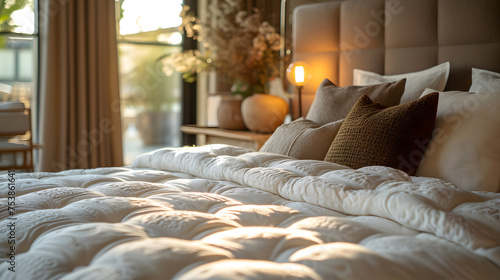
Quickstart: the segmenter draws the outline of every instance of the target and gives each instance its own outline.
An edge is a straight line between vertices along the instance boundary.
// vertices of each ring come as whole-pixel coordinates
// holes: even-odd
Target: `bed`
[[[139,156],[130,167],[120,167],[65,171],[57,173],[10,173],[1,177],[0,188],[0,224],[0,279],[500,279],[500,201],[498,171],[491,162],[487,171],[488,180],[469,184],[467,178],[477,178],[475,168],[459,169],[465,179],[457,175],[449,180],[428,176],[410,176],[411,172],[392,167],[374,165],[355,168],[327,161],[267,151],[254,152],[234,146],[210,145],[199,147],[165,148]],[[354,21],[352,28],[377,20],[372,15],[391,7],[395,1],[349,0],[313,4],[296,7],[294,14],[294,60],[306,60],[315,70],[313,81],[304,91],[310,95],[323,86],[333,87],[324,78],[343,87],[353,84],[354,69],[377,72],[385,76],[421,70],[449,61],[446,90],[469,90],[474,81],[473,70],[478,75],[500,73],[500,4],[496,1],[434,0],[396,1],[405,8],[391,18],[393,25],[381,26],[369,44],[350,45],[343,20]],[[388,30],[416,28],[412,20],[417,20],[420,39],[432,32],[431,45],[391,47]],[[461,42],[441,38],[448,32],[442,22],[463,15],[471,15],[482,20],[459,24],[461,31],[455,38]],[[421,98],[436,99],[438,95],[423,93]],[[408,35],[404,42],[422,43]],[[427,160],[432,172],[437,160]],[[312,112],[321,107],[310,100]],[[433,23],[435,28],[419,29],[423,25]],[[421,20],[416,13],[429,15],[429,19]],[[345,60],[344,50],[351,53],[349,63]],[[343,126],[348,117],[331,126]],[[471,96],[493,98],[495,94]],[[305,40],[316,43],[299,46]],[[472,95],[453,93],[452,97]],[[490,156],[499,150],[486,150]],[[492,103],[490,99],[484,99],[485,106]],[[269,144],[265,150],[277,148]],[[480,26],[485,33],[476,32]],[[403,18],[410,22],[397,22]]]

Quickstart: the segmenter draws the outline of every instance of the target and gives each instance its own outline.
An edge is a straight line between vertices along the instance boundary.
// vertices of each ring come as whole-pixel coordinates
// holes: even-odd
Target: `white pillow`
[[[465,190],[478,190],[496,192],[500,192],[500,109],[500,93],[477,93],[454,91],[440,93],[435,127],[433,133],[433,137],[428,146],[416,173],[417,176],[433,177],[446,180]],[[426,88],[422,96],[435,91]]]
[[[500,73],[497,73],[490,71],[476,68],[472,68],[472,82],[471,86],[469,90],[471,92],[489,92],[500,91]]]
[[[432,88],[440,91],[444,90],[448,79],[450,68],[450,62],[446,62],[422,71],[393,75],[381,75],[376,73],[358,69],[353,69],[353,84],[358,86],[383,83],[395,81],[405,78],[407,79],[404,93],[401,98],[400,104],[401,104],[417,100],[421,95],[425,88]]]

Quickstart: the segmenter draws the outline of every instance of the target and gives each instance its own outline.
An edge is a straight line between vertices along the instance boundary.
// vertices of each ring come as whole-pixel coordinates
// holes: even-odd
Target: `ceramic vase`
[[[274,95],[264,94],[253,94],[253,95],[243,100],[242,105],[242,112],[243,120],[247,128],[252,131],[262,133],[271,133],[283,123],[288,112],[288,103],[283,99]]]
[[[219,128],[230,130],[245,130],[246,128],[245,124],[243,121],[241,109],[242,105],[242,101],[234,98],[222,98],[218,110],[217,115],[218,113],[218,118]]]

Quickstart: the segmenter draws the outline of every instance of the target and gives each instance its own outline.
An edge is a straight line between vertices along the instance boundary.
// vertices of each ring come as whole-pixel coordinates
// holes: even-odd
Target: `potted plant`
[[[229,80],[232,85],[231,93],[241,97],[239,103],[235,102],[237,109],[232,106],[226,106],[233,112],[238,110],[241,106],[241,100],[246,98],[256,93],[269,93],[268,83],[279,76],[279,52],[281,45],[281,37],[267,21],[263,21],[259,9],[245,10],[244,1],[238,0],[218,0],[215,6],[211,6],[207,20],[203,22],[191,12],[189,6],[184,5],[181,13],[182,23],[180,29],[185,32],[187,36],[196,40],[201,43],[204,51],[194,50],[188,50],[178,54],[166,55],[160,58],[164,66],[164,70],[167,75],[171,74],[175,71],[180,72],[186,81],[194,81],[197,73],[207,70],[212,70]],[[228,117],[231,113],[220,113],[220,109],[227,107],[222,105],[219,109],[219,116]],[[224,121],[219,117],[219,124]],[[288,109],[285,101],[284,106]]]

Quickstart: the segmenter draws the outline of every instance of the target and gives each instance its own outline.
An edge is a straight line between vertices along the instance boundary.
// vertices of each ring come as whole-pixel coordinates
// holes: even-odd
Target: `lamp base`
[[[302,111],[302,92],[303,86],[297,86],[298,94],[298,110],[299,114],[298,118],[302,117],[303,116]]]

